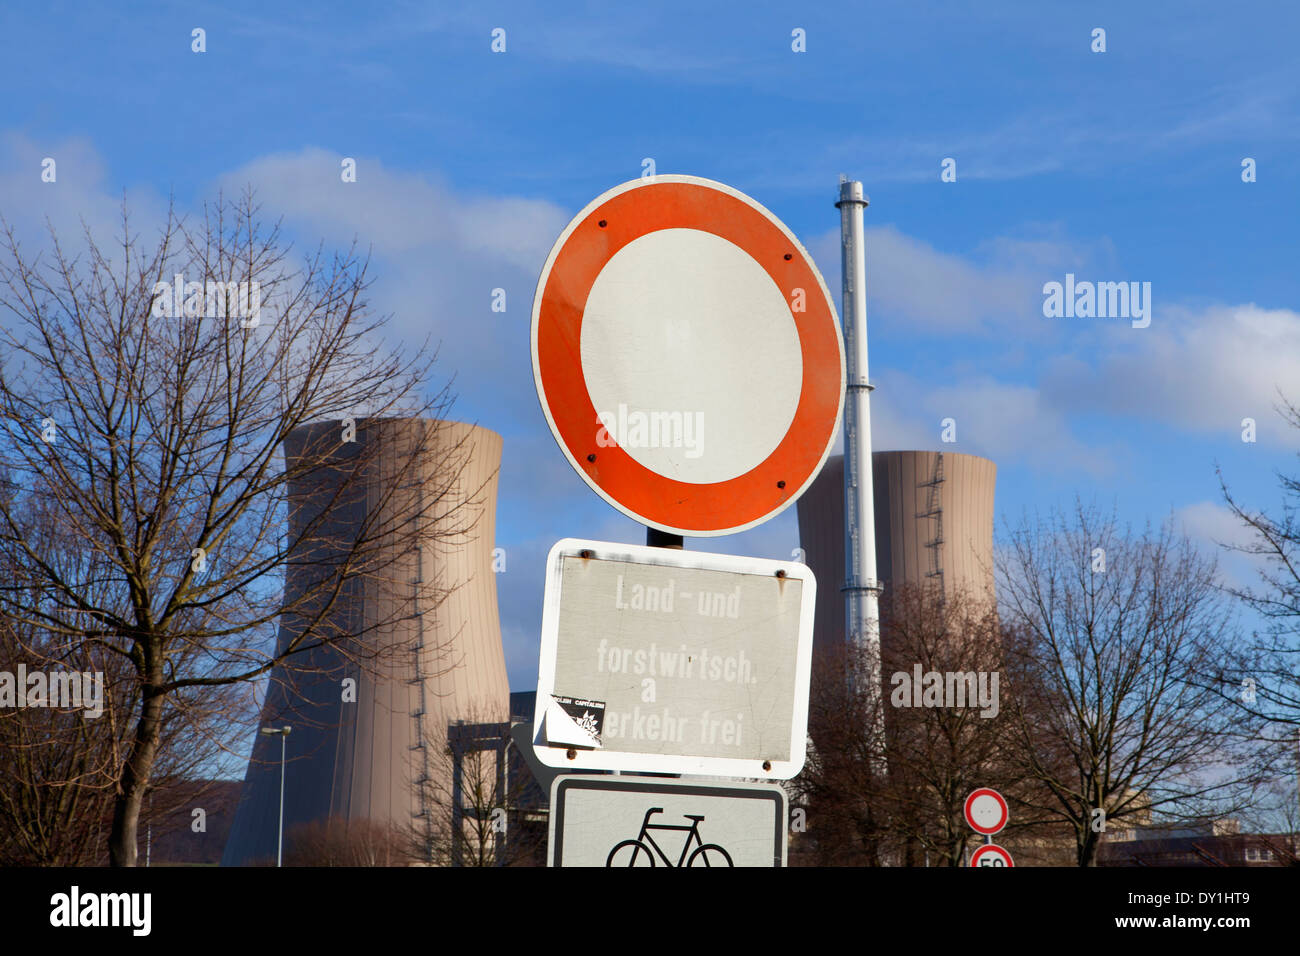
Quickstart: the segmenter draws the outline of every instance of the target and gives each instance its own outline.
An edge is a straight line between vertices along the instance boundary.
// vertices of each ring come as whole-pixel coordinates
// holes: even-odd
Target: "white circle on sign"
[[[988,793],[982,793],[971,801],[969,809],[971,819],[980,827],[986,829],[998,828],[1003,819],[1003,812],[1001,804],[996,797]]]
[[[714,234],[695,229],[673,228],[650,232],[619,249],[597,276],[585,303],[581,331],[581,365],[591,401],[612,439],[647,470],[682,482],[708,484],[726,481],[747,473],[770,456],[784,438],[794,418],[802,387],[802,364],[799,339],[788,300],[765,269],[740,247]]]

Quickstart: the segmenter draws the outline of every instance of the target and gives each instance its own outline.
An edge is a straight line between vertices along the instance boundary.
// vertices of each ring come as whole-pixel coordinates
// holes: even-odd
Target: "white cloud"
[[[87,140],[77,137],[51,141],[39,141],[13,131],[0,132],[0,213],[13,228],[28,254],[50,247],[47,227],[52,227],[65,251],[72,256],[83,248],[84,230],[88,230],[111,260],[114,239],[121,236],[122,192],[109,189],[104,165],[98,151]],[[132,233],[147,241],[165,219],[165,204],[151,187],[136,187],[126,194]],[[44,159],[54,159],[55,182],[41,181]]]
[[[1280,388],[1292,402],[1300,400],[1300,311],[1247,304],[1192,308],[1170,303],[1156,286],[1151,327],[1136,330],[1124,320],[1043,320],[1041,282],[1071,270],[1083,275],[1121,274],[1109,240],[1083,244],[1050,235],[1036,238],[996,237],[985,241],[969,256],[947,253],[889,226],[867,229],[869,324],[873,337],[905,336],[912,343],[929,339],[943,347],[956,335],[1000,345],[997,364],[1003,375],[1027,362],[1037,362],[1037,382],[1014,384],[977,374],[978,364],[939,351],[941,378],[925,386],[893,380],[872,395],[877,448],[902,440],[915,447],[930,447],[937,438],[937,424],[920,410],[966,419],[965,435],[991,456],[1050,457],[1095,474],[1109,470],[1108,457],[1069,436],[1075,413],[1099,413],[1139,423],[1161,423],[1212,434],[1239,435],[1243,418],[1255,418],[1260,443],[1294,444],[1295,436],[1274,412]],[[835,295],[839,290],[839,232],[833,230],[808,242]],[[887,379],[875,371],[878,386]]]
[[[1175,511],[1175,518],[1188,536],[1217,547],[1221,545],[1236,547],[1247,545],[1251,539],[1250,530],[1225,505],[1210,501],[1202,501],[1184,507]]]
[[[1250,546],[1253,542],[1250,529],[1223,504],[1210,501],[1202,501],[1177,509],[1174,513],[1175,526],[1201,550],[1205,556],[1218,560],[1220,575],[1226,584],[1236,589],[1259,585],[1258,573],[1266,567],[1263,557],[1249,555],[1233,549]]]
[[[891,369],[875,377],[871,403],[872,446],[874,451],[897,450],[951,451],[984,456],[1001,465],[1017,464],[1048,474],[1084,474],[1100,478],[1115,471],[1117,448],[1091,446],[1073,436],[1068,418],[1060,409],[1052,406],[1037,387],[999,382],[985,375],[962,378],[940,387]],[[956,443],[942,441],[943,421],[949,417],[955,421]],[[832,454],[843,454],[842,434],[835,443]]]
[[[389,168],[373,157],[356,156],[357,182],[344,184],[340,177],[342,155],[315,147],[259,158],[221,177],[219,183],[229,195],[252,183],[268,215],[283,216],[291,233],[312,246],[322,238],[328,248],[346,247],[355,237],[364,251],[373,249],[372,275],[380,280],[371,288],[373,311],[394,314],[392,333],[410,346],[429,339],[440,348],[438,375],[455,375],[454,389],[460,398],[452,414],[500,430],[536,438],[547,434],[532,382],[530,342],[531,303],[541,263],[571,214],[553,203],[520,197],[462,196],[432,177]],[[493,289],[505,289],[506,312],[492,312]]]
[[[297,222],[335,234],[333,238],[348,239],[357,234],[383,254],[395,254],[426,246],[451,247],[470,253],[486,255],[518,268],[536,271],[570,215],[549,201],[507,197],[463,197],[423,175],[389,169],[377,158],[357,156],[357,182],[343,183],[340,176],[342,154],[314,147],[262,157],[222,176],[219,184],[235,192],[251,181],[276,208]]]
[[[989,377],[978,377],[948,385],[935,386],[908,379],[896,386],[899,406],[929,412],[928,431],[933,437],[921,447],[966,452],[985,456],[1001,464],[1019,463],[1041,471],[1063,473],[1083,473],[1100,478],[1113,470],[1112,452],[1087,445],[1072,435],[1069,421],[1061,410],[1049,405],[1037,387],[999,382]],[[948,417],[955,421],[957,442],[950,444],[940,443],[940,421]]]
[[[1287,309],[1265,309],[1256,305],[1216,306],[1195,310],[1172,306],[1161,309],[1158,298],[1151,326],[1145,329],[1122,328],[1093,337],[1093,352],[1053,358],[1043,369],[1044,390],[1053,406],[1069,411],[1099,411],[1128,418],[1160,421],[1194,431],[1239,434],[1243,417],[1255,418],[1260,443],[1294,444],[1295,436],[1274,413],[1279,388],[1292,402],[1300,398],[1300,313]]]
[[[1095,258],[1093,249],[1059,239],[1001,238],[984,243],[969,256],[941,251],[926,241],[907,235],[891,225],[865,228],[869,326],[892,333],[981,335],[1014,327],[1018,340],[1039,340],[1059,334],[1062,330],[1042,321],[1042,282]],[[811,238],[806,245],[821,269],[838,307],[840,300],[840,231],[836,229]]]

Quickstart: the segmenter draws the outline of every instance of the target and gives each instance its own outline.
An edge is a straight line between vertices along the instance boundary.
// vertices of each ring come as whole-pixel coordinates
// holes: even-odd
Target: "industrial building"
[[[941,586],[946,596],[961,591],[973,594],[993,594],[993,535],[996,464],[988,459],[963,453],[920,451],[879,451],[872,454],[877,575],[884,588],[905,584]],[[819,583],[815,615],[815,647],[820,649],[845,640],[845,599],[840,587],[845,580],[844,456],[832,456],[797,505],[801,548]]]
[[[376,506],[414,447],[433,442],[429,474],[403,477],[401,494],[438,496],[419,546],[392,555],[385,572],[353,580],[327,622],[342,642],[359,629],[372,627],[397,653],[362,667],[328,644],[296,656],[273,670],[262,714],[262,727],[292,727],[285,737],[257,735],[222,865],[272,864],[276,861],[281,793],[281,743],[285,744],[284,801],[285,849],[296,827],[333,821],[362,822],[406,833],[445,811],[452,785],[447,743],[448,727],[458,721],[509,723],[510,706],[492,559],[501,436],[468,424],[412,418],[357,422],[355,440],[372,452],[360,493],[342,501],[327,484],[291,487],[290,534],[299,535],[306,520],[324,514],[331,529],[344,541]],[[284,444],[290,463],[345,423],[324,421],[294,430]],[[285,593],[300,593],[323,562],[333,560],[327,547],[289,568]],[[439,594],[436,607],[417,607],[414,613],[394,614],[416,589]],[[281,649],[294,636],[294,618],[286,613],[278,634]],[[454,479],[446,479],[440,462],[459,458]],[[472,530],[465,531],[467,511],[473,514]]]

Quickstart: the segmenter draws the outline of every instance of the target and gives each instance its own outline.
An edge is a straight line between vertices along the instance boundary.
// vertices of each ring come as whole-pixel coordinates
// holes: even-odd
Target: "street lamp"
[[[264,735],[281,735],[282,750],[279,825],[277,856],[277,868],[282,866],[283,827],[284,817],[285,760],[285,748],[287,737],[291,730],[290,725],[286,725],[281,728],[267,727],[261,728],[260,733]]]

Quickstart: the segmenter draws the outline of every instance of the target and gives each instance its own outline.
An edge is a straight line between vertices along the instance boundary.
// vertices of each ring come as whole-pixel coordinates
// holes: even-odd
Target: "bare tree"
[[[808,720],[809,743],[804,768],[789,784],[792,812],[800,822],[790,849],[790,865],[847,866],[881,866],[889,853],[887,815],[882,806],[882,795],[887,786],[882,743],[877,729],[881,703],[878,661],[841,641],[818,649],[814,657]]]
[[[1119,528],[1115,517],[1078,503],[1072,516],[1054,514],[1050,521],[1025,521],[1012,533],[1008,549],[998,557],[1004,605],[1023,640],[1006,651],[1014,692],[1009,696],[1013,752],[1023,763],[1024,773],[1045,787],[1041,809],[1068,824],[1074,834],[1078,866],[1093,866],[1103,830],[1114,823],[1156,815],[1171,821],[1227,815],[1249,805],[1251,791],[1266,772],[1257,720],[1247,719],[1236,706],[1197,678],[1246,654],[1215,583],[1215,563],[1201,557],[1187,540],[1175,537],[1170,523],[1138,535]]]
[[[501,866],[535,866],[544,864],[546,825],[541,809],[545,799],[510,738],[510,722],[478,719],[492,716],[479,709],[445,727],[428,726],[425,732],[425,749],[432,757],[415,784],[421,810],[407,831],[412,854],[431,865],[480,867]]]
[[[40,706],[0,710],[0,866],[83,866],[97,863],[103,851],[103,838],[111,815],[112,791],[118,744],[103,713],[114,707],[112,682],[106,682],[103,711],[93,716],[82,706],[64,708],[43,700]],[[25,657],[17,654],[14,641],[0,629],[0,667],[7,675],[24,674]],[[97,661],[73,662],[79,671],[101,666]]]
[[[83,254],[71,256],[51,233],[51,251],[28,258],[8,224],[0,248],[0,311],[10,319],[0,333],[4,359],[0,372],[0,472],[7,480],[0,502],[0,563],[23,570],[21,582],[0,582],[0,610],[20,631],[39,631],[66,645],[100,649],[128,663],[132,683],[130,729],[115,780],[109,851],[113,865],[134,866],[141,801],[156,770],[169,707],[187,721],[233,685],[253,681],[313,648],[328,647],[354,662],[374,666],[376,650],[403,620],[438,606],[444,593],[410,586],[408,564],[428,536],[455,530],[445,495],[464,463],[463,453],[430,460],[441,436],[428,428],[399,461],[375,458],[384,444],[357,435],[390,427],[396,416],[441,416],[449,394],[424,395],[433,359],[422,347],[409,354],[382,341],[386,318],[369,311],[365,262],[353,250],[331,257],[318,250],[293,269],[278,226],[264,227],[251,193],[234,203],[219,199],[195,229],[170,212],[153,244],[133,234],[124,204],[120,236],[107,248],[87,233]],[[337,611],[358,588],[388,588],[387,615],[358,620]],[[34,507],[46,508],[77,547],[53,546],[25,520]],[[340,509],[350,510],[356,521],[330,520]],[[274,634],[282,613],[288,622],[278,645]],[[336,428],[304,430],[302,426],[331,420]],[[328,489],[307,501],[301,489]]]
[[[841,645],[817,655],[817,692],[810,703],[811,750],[804,770],[793,784],[797,805],[806,812],[809,850],[800,847],[797,856],[825,865],[961,866],[974,833],[963,820],[964,798],[979,786],[995,787],[1011,799],[1026,795],[1026,783],[1015,774],[1004,753],[1002,629],[992,597],[907,584],[888,590],[881,604],[882,684],[872,684],[873,663],[864,651]],[[886,718],[883,750],[874,740],[875,713],[882,704]],[[1014,824],[1018,832],[1041,826],[1041,817],[1020,812]]]
[[[111,824],[114,792],[130,737],[130,721],[136,688],[130,662],[99,645],[64,636],[0,615],[0,861],[10,865],[95,865],[107,861],[106,835]],[[150,799],[152,810],[167,813],[174,809],[173,782],[209,769],[229,739],[229,716],[236,711],[227,689],[213,688],[198,703],[176,697],[164,711]],[[103,576],[85,567],[97,557],[79,548],[72,536],[59,534],[47,502],[37,500],[27,518],[27,540],[41,540],[46,553],[58,553],[64,569],[80,564],[79,578],[91,582],[86,597],[103,602],[111,597]],[[25,576],[22,568],[10,565],[0,573],[16,589],[26,582],[33,590],[28,599],[37,600],[38,579]]]
[[[1276,777],[1263,783],[1258,790],[1252,806],[1242,816],[1245,827],[1250,833],[1273,834],[1289,838],[1290,852],[1294,855],[1300,855],[1300,803],[1298,799],[1297,786],[1300,781],[1300,730],[1294,736],[1292,758],[1289,762],[1283,762]]]
[[[939,588],[908,585],[890,591],[882,605],[882,638],[890,726],[886,798],[892,830],[901,843],[903,865],[962,866],[969,841],[979,838],[964,821],[964,801],[978,787],[995,787],[1010,798],[1016,784],[1000,749],[1003,721],[1000,710],[1007,691],[1002,685],[1002,635],[996,607],[991,595],[985,597],[960,591],[947,595]],[[1016,822],[1020,828],[1029,822],[1021,815]]]
[[[1260,559],[1259,587],[1228,589],[1264,618],[1269,628],[1256,638],[1254,649],[1261,665],[1255,672],[1239,667],[1225,669],[1230,679],[1226,689],[1250,712],[1280,724],[1292,725],[1290,730],[1275,728],[1275,737],[1280,741],[1289,738],[1300,725],[1300,475],[1277,474],[1283,498],[1273,514],[1250,509],[1232,495],[1220,469],[1218,473],[1222,495],[1230,511],[1250,532],[1249,544],[1224,546]],[[1300,407],[1283,398],[1277,409],[1285,421],[1300,434]]]

